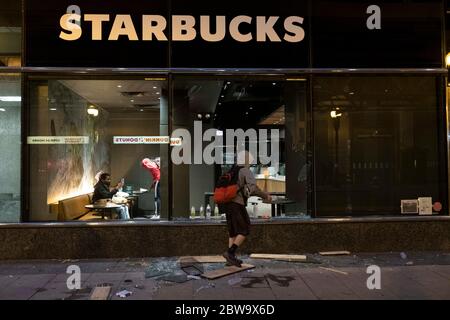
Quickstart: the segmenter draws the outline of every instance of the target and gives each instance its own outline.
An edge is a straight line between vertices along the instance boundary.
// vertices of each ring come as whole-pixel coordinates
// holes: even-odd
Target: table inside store
[[[295,201],[283,198],[284,199],[275,199],[270,202],[271,206],[271,213],[272,217],[281,216],[285,211],[285,205],[288,204],[292,204],[296,203]]]
[[[127,198],[130,204],[130,218],[132,219],[137,216],[137,215],[139,212],[139,197],[146,193],[148,193],[148,191],[133,191]]]
[[[108,214],[112,219],[112,216],[113,210],[121,207],[121,205],[113,203],[108,203],[104,205],[96,204],[85,205],[85,208],[101,212],[102,216],[102,219],[105,219],[105,214]]]

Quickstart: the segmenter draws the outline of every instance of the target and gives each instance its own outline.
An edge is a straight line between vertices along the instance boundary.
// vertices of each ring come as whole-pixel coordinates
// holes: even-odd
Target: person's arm
[[[98,191],[100,199],[110,199],[119,191],[115,188],[114,188],[111,190],[110,190],[104,185],[102,185],[99,189]]]
[[[250,192],[251,197],[252,196],[257,196],[267,201],[270,201],[271,197],[269,194],[263,191],[257,186],[256,181],[253,174],[250,170],[246,168],[241,168],[240,172],[243,176],[244,181]]]

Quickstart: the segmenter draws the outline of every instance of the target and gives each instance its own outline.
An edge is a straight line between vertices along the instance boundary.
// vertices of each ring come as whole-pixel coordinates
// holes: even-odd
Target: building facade
[[[215,205],[210,197],[217,179],[229,166],[226,160],[234,157],[225,146],[237,146],[234,139],[219,140],[231,129],[247,132],[246,147],[278,154],[276,163],[265,163],[260,158],[252,167],[258,186],[286,202],[280,215],[272,216],[272,207],[256,199],[247,206],[251,217],[291,221],[327,217],[409,216],[423,214],[448,215],[448,137],[446,43],[446,3],[442,1],[297,1],[285,0],[281,2],[233,1],[224,2],[167,0],[114,2],[107,6],[101,1],[24,0],[22,4],[9,0],[0,10],[0,77],[0,131],[2,135],[0,161],[0,222],[63,222],[103,220],[88,213],[89,198],[99,172],[110,172],[113,182],[125,179],[124,191],[134,195],[132,216],[137,223],[155,214],[153,179],[140,163],[145,158],[160,158],[161,219],[189,222],[202,216],[210,204],[213,217]],[[182,164],[175,163],[176,146],[170,143],[170,138],[182,138],[183,156],[193,155]],[[220,158],[224,163],[208,163],[203,156],[214,141],[215,156],[221,148]],[[212,137],[204,135],[207,129],[214,129]],[[190,133],[191,140],[175,133]]]

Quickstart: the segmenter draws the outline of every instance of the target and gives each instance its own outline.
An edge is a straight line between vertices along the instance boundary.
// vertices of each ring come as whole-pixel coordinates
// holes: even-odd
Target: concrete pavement
[[[312,300],[345,299],[450,299],[450,253],[434,252],[392,252],[390,253],[356,254],[326,257],[315,254],[308,255],[310,263],[287,262],[263,260],[253,260],[243,255],[245,262],[257,266],[253,270],[242,272],[215,280],[199,279],[191,279],[183,283],[170,282],[157,277],[150,277],[157,268],[180,275],[185,274],[180,268],[176,257],[160,258],[93,260],[0,261],[0,300],[87,300],[95,286],[111,286],[112,290],[108,298],[112,300],[167,300],[291,300],[303,299]],[[71,275],[65,272],[70,265],[77,265],[81,271],[81,288],[72,290],[67,288],[67,279]],[[368,290],[367,279],[372,275],[367,273],[368,266],[379,266],[381,289]],[[131,296],[124,298],[116,297],[116,293],[124,289],[132,292]],[[224,264],[203,264],[204,271],[220,268]]]

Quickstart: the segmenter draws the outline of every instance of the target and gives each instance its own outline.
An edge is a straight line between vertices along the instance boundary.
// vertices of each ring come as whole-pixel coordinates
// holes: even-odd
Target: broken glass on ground
[[[234,277],[236,278],[229,279],[228,282],[229,285],[232,286],[241,282],[242,280],[242,278],[238,277]]]
[[[186,274],[182,274],[172,273],[173,274],[169,274],[159,277],[158,280],[169,281],[167,282],[183,283],[189,281],[188,277]]]
[[[123,290],[121,291],[116,293],[116,296],[123,298],[125,298],[132,295],[133,292],[127,290]]]
[[[176,260],[172,259],[163,258],[156,261],[151,261],[150,266],[146,269],[145,274],[145,278],[151,278],[160,276],[172,273],[176,270],[179,270]]]

